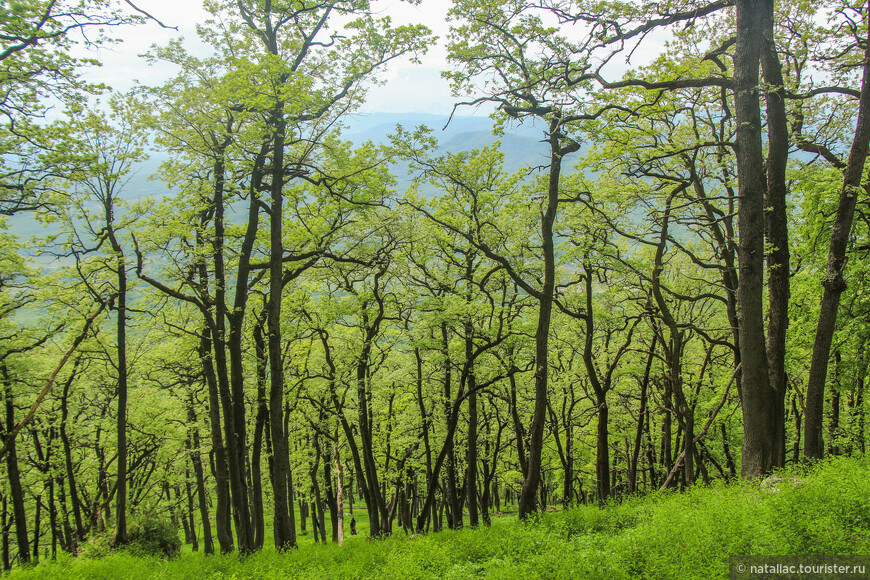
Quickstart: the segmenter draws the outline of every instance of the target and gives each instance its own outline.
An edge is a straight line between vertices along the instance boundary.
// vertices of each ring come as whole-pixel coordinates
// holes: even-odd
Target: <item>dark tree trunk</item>
[[[200,346],[200,355],[208,388],[209,398],[209,414],[213,459],[213,474],[215,478],[216,498],[216,516],[215,520],[216,532],[221,552],[225,554],[234,551],[234,542],[231,521],[231,506],[227,452],[223,442],[221,422],[221,415],[219,389],[213,365],[211,339],[209,330],[204,328]]]
[[[415,348],[416,372],[417,401],[420,413],[421,419],[422,438],[424,443],[426,466],[426,489],[433,488],[436,484],[435,478],[433,474],[431,445],[429,437],[429,429],[431,421],[431,416],[427,413],[423,391],[423,378],[422,359],[419,348]],[[423,510],[419,513],[426,520],[430,514],[429,510]],[[434,516],[434,510],[430,513]]]
[[[81,503],[79,499],[72,456],[70,440],[67,431],[68,409],[69,390],[79,367],[81,363],[80,357],[75,360],[72,373],[64,385],[61,401],[61,415],[60,434],[63,447],[66,478],[69,488],[70,499],[72,506],[75,524],[75,536],[69,544],[72,551],[77,551],[79,542],[83,540],[86,533],[81,512]]]
[[[447,522],[450,529],[458,529],[462,527],[461,508],[459,504],[459,497],[457,483],[455,449],[451,439],[447,452],[447,458],[446,469],[447,473],[446,498],[447,505],[449,509]],[[451,421],[452,396],[451,373],[451,362],[449,352],[449,342],[447,321],[441,323],[442,346],[444,357],[444,392],[445,420],[448,424],[448,431]]]
[[[10,525],[8,522],[8,502],[5,493],[2,498],[2,518],[0,518],[0,537],[2,537],[2,555],[1,553],[3,570],[8,572],[11,568],[9,538],[9,531]]]
[[[60,503],[63,522],[62,549],[69,553],[75,553],[77,549],[75,545],[75,534],[70,523],[69,516],[69,512],[66,498],[65,483],[63,476],[59,475],[56,478],[56,488],[58,491],[58,498]]]
[[[865,163],[870,145],[870,42],[865,41],[863,74],[856,128],[853,141],[845,167],[838,205],[831,232],[825,278],[822,282],[823,291],[808,380],[805,405],[804,452],[807,459],[821,459],[824,450],[823,435],[823,419],[824,393],[831,346],[835,329],[840,297],[846,286],[844,271],[847,260],[846,254]]]
[[[720,423],[720,428],[723,446],[723,451],[726,458],[726,467],[729,469],[730,479],[736,478],[736,465],[731,452],[725,422]]]
[[[558,209],[563,156],[578,151],[580,144],[570,139],[565,139],[562,117],[558,110],[550,114],[547,140],[550,146],[549,169],[545,210],[541,217],[541,233],[543,268],[540,291],[536,293],[538,304],[538,317],[535,335],[535,390],[533,418],[529,429],[528,462],[518,503],[518,514],[521,521],[536,511],[536,498],[541,476],[544,429],[547,413],[548,379],[549,368],[548,351],[550,324],[555,291],[555,253],[553,227]]]
[[[637,474],[638,464],[644,431],[646,427],[645,420],[648,414],[647,410],[648,396],[647,394],[656,341],[654,339],[650,345],[650,349],[641,385],[640,402],[640,410],[638,416],[638,421],[632,454],[628,472],[628,492],[632,494],[637,493]]]
[[[264,320],[258,319],[253,331],[256,361],[257,399],[257,411],[251,455],[252,501],[253,507],[254,547],[257,551],[263,547],[265,535],[265,513],[262,486],[262,449],[264,433],[269,409],[266,393],[267,354],[265,340],[263,334],[263,324]]]
[[[106,229],[116,259],[117,291],[117,368],[118,374],[117,393],[118,397],[117,416],[117,478],[116,482],[115,527],[112,543],[116,546],[126,544],[128,540],[126,519],[128,494],[127,489],[127,465],[128,461],[127,438],[128,367],[127,362],[126,328],[127,312],[126,308],[127,298],[127,279],[124,253],[115,235],[112,198],[110,196],[106,203]]]
[[[525,477],[528,468],[525,450],[525,432],[519,414],[516,379],[512,374],[509,378],[510,390],[510,409],[513,422],[517,451],[517,455],[521,471]]]
[[[193,397],[188,402],[188,418],[190,437],[186,441],[196,481],[196,491],[198,498],[198,506],[203,529],[203,546],[205,556],[214,554],[214,549],[209,512],[207,504],[207,496],[204,473],[200,451],[201,444]]]
[[[548,379],[548,345],[551,315],[555,290],[555,259],[553,227],[557,212],[559,200],[559,187],[562,159],[565,154],[576,150],[574,142],[570,148],[563,148],[562,143],[561,115],[553,114],[549,129],[550,161],[546,207],[541,219],[541,234],[544,266],[541,289],[538,299],[539,305],[537,327],[535,335],[535,391],[533,419],[529,429],[528,464],[524,479],[518,507],[519,518],[523,520],[536,511],[536,498],[541,476],[541,468],[544,428],[546,419]]]
[[[840,455],[841,451],[840,446],[836,443],[840,433],[841,405],[841,400],[840,391],[842,387],[841,382],[841,368],[842,358],[839,348],[834,353],[834,374],[833,383],[831,391],[828,430],[829,439],[828,452],[829,455]]]
[[[287,445],[287,435],[283,429],[284,384],[282,352],[281,308],[283,285],[283,212],[284,144],[286,125],[283,108],[283,102],[279,102],[274,109],[272,121],[273,131],[271,189],[269,264],[269,297],[267,313],[268,339],[268,355],[270,374],[270,419],[273,453],[274,542],[278,551],[296,547],[296,529],[290,525],[288,492],[289,452]]]
[[[16,540],[18,545],[19,563],[23,565],[29,564],[31,560],[28,536],[24,491],[21,482],[18,460],[16,438],[9,438],[6,456],[8,482],[12,503]],[[7,368],[4,363],[2,369],[5,404],[5,432],[10,433],[15,423],[13,396],[11,382]],[[4,498],[4,514],[5,512],[5,496]]]
[[[433,470],[433,485],[428,486],[425,500],[416,524],[417,533],[423,533],[428,519],[428,510],[433,510],[432,514],[434,531],[439,531],[441,527],[441,519],[445,505],[448,501],[447,494],[442,493],[442,501],[438,508],[437,518],[435,512],[436,507],[435,496],[438,486],[437,482],[441,475],[442,467],[454,445],[454,437],[458,423],[460,404],[456,402],[447,409],[447,430],[444,443],[441,450],[436,458]],[[447,485],[441,485],[442,491],[447,489]]]
[[[737,0],[737,36],[734,60],[734,74],[736,129],[736,153],[739,189],[738,220],[740,238],[738,306],[739,318],[739,337],[742,368],[744,442],[742,452],[742,473],[744,477],[757,477],[771,471],[777,455],[777,434],[775,410],[776,393],[771,388],[765,336],[763,297],[764,273],[764,204],[766,179],[761,134],[761,120],[759,102],[759,64],[764,35],[771,35],[773,31],[765,30],[771,0]]]
[[[337,493],[334,489],[332,475],[332,462],[329,457],[324,457],[324,474],[325,490],[324,490],[327,506],[329,510],[331,526],[331,539],[334,543],[339,541],[338,532],[339,525],[338,502]],[[334,445],[332,449],[334,455],[336,448]]]
[[[55,493],[55,479],[49,475],[47,487],[49,494],[48,500],[49,504],[49,511],[51,534],[52,538],[51,553],[52,561],[56,561],[58,538],[61,538],[61,544],[63,544],[62,539],[62,535],[59,524]]]
[[[476,384],[473,362],[467,362],[465,367],[467,375],[466,383],[469,394],[468,399],[467,465],[466,491],[469,514],[469,525],[476,528],[479,524],[477,451],[478,441],[478,410]],[[467,361],[472,361],[474,348],[473,339],[473,326],[470,321],[465,323],[465,352]],[[471,273],[470,258],[467,275],[470,279]]]
[[[655,485],[657,481],[656,472],[656,456],[651,434],[652,432],[652,426],[650,409],[647,406],[645,418],[645,429],[647,448],[647,458],[649,478],[648,486]]]
[[[788,219],[786,203],[787,193],[786,174],[789,145],[789,130],[785,106],[785,91],[781,65],[776,50],[773,33],[774,6],[773,1],[765,2],[764,33],[760,59],[764,81],[767,86],[766,101],[768,134],[767,183],[765,210],[765,233],[767,241],[768,308],[767,353],[770,375],[771,416],[774,440],[772,467],[783,467],[785,463],[785,398],[787,386],[787,378],[785,369],[786,347],[786,336],[788,325],[788,307],[790,295],[790,257],[788,241]]]
[[[235,304],[232,311],[228,313],[226,300],[227,280],[224,253],[225,223],[225,165],[222,150],[214,165],[214,233],[212,257],[215,271],[214,331],[213,338],[218,387],[223,414],[230,492],[239,551],[244,555],[253,551],[253,534],[250,514],[246,470],[247,452],[244,389],[241,362],[241,339],[238,325],[244,314],[244,305]],[[248,289],[244,259],[244,243],[235,285]],[[226,323],[230,317],[230,328],[227,334]],[[246,233],[246,242],[251,228],[249,224]],[[226,359],[229,350],[230,361]]]
[[[195,493],[189,479],[189,470],[188,472],[188,478],[186,481],[185,486],[187,505],[187,511],[190,527],[190,536],[192,547],[192,551],[199,551],[199,540],[196,528],[195,511],[195,506],[194,497]],[[205,529],[205,521],[203,526]]]
[[[35,565],[39,562],[39,544],[41,533],[41,528],[42,496],[38,494],[35,499],[36,507],[34,519],[33,546],[33,555],[32,560]]]

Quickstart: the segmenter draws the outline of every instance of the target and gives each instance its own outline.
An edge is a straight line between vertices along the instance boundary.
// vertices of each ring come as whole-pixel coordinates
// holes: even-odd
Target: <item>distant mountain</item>
[[[424,125],[432,129],[432,135],[439,140],[439,153],[469,151],[491,145],[496,141],[500,141],[505,160],[504,164],[506,171],[513,172],[521,168],[541,166],[547,162],[548,146],[543,140],[544,128],[543,123],[529,121],[507,127],[503,136],[492,135],[493,122],[489,117],[459,116],[450,117],[421,113],[372,113],[352,116],[345,121],[346,128],[342,136],[356,143],[369,141],[378,144],[387,142],[389,136],[399,124],[409,130]],[[402,167],[396,167],[401,187],[407,185],[406,172]]]
[[[545,127],[540,121],[536,123],[530,121],[508,127],[503,136],[493,136],[492,131],[493,121],[489,117],[466,116],[451,117],[422,113],[372,113],[353,115],[345,119],[343,137],[357,144],[367,141],[384,144],[399,123],[409,130],[421,125],[427,125],[439,142],[439,153],[469,151],[491,145],[498,140],[505,157],[505,171],[512,172],[527,167],[538,167],[547,163],[548,147],[543,140]],[[133,201],[146,197],[160,197],[173,194],[162,181],[151,178],[169,154],[152,151],[150,158],[139,165],[128,177],[123,187],[123,197],[128,201]],[[30,214],[24,213],[9,220],[9,231],[24,240],[34,234],[43,235],[57,231],[54,227],[42,228]],[[398,165],[392,168],[398,179],[397,188],[400,193],[412,183],[406,166]]]

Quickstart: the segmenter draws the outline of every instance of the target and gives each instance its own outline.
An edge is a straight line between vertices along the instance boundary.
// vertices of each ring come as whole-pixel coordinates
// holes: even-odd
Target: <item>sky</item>
[[[420,64],[411,63],[407,57],[389,63],[378,76],[387,81],[385,85],[371,88],[363,112],[424,113],[449,115],[456,100],[451,94],[448,83],[440,77],[446,61],[445,41],[449,27],[445,19],[450,0],[424,0],[418,7],[398,0],[374,0],[373,5],[379,14],[390,16],[394,24],[423,23],[440,37],[438,45],[422,56]],[[135,4],[168,26],[177,27],[179,31],[164,29],[153,22],[124,29],[121,34],[123,42],[100,50],[97,56],[103,63],[102,67],[88,71],[86,75],[89,80],[104,83],[121,92],[131,88],[136,80],[145,85],[155,85],[170,77],[173,72],[172,66],[167,64],[150,65],[139,56],[147,51],[153,44],[164,45],[172,38],[183,37],[186,47],[195,54],[203,49],[197,38],[196,24],[204,21],[208,15],[202,8],[200,0],[136,0]]]

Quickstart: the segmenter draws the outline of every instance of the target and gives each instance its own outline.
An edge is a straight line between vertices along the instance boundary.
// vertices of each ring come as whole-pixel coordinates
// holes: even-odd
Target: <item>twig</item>
[[[126,3],[136,11],[144,15],[149,19],[154,21],[161,27],[166,29],[170,29],[178,31],[178,26],[169,26],[163,23],[158,19],[149,13],[143,10],[137,6],[130,0],[125,0]]]

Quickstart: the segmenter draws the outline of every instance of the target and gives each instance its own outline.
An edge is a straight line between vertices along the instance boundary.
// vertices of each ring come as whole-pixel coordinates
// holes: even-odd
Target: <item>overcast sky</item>
[[[419,64],[412,63],[406,58],[392,62],[378,76],[388,82],[383,86],[370,88],[365,112],[418,112],[449,115],[455,99],[451,96],[448,83],[439,75],[446,64],[444,42],[449,28],[445,20],[450,0],[423,0],[420,6],[413,6],[398,0],[373,1],[374,7],[382,14],[391,16],[394,24],[419,23],[426,24],[440,38],[438,46],[430,49]],[[166,64],[150,66],[138,56],[148,50],[152,44],[162,45],[175,37],[184,37],[186,46],[195,54],[199,45],[195,27],[207,17],[200,0],[140,0],[135,4],[168,26],[175,26],[179,31],[163,29],[153,22],[125,29],[122,34],[123,42],[111,47],[101,49],[98,57],[104,66],[86,73],[90,80],[103,82],[120,91],[128,90],[136,80],[145,85],[158,85],[173,73],[172,67]]]

